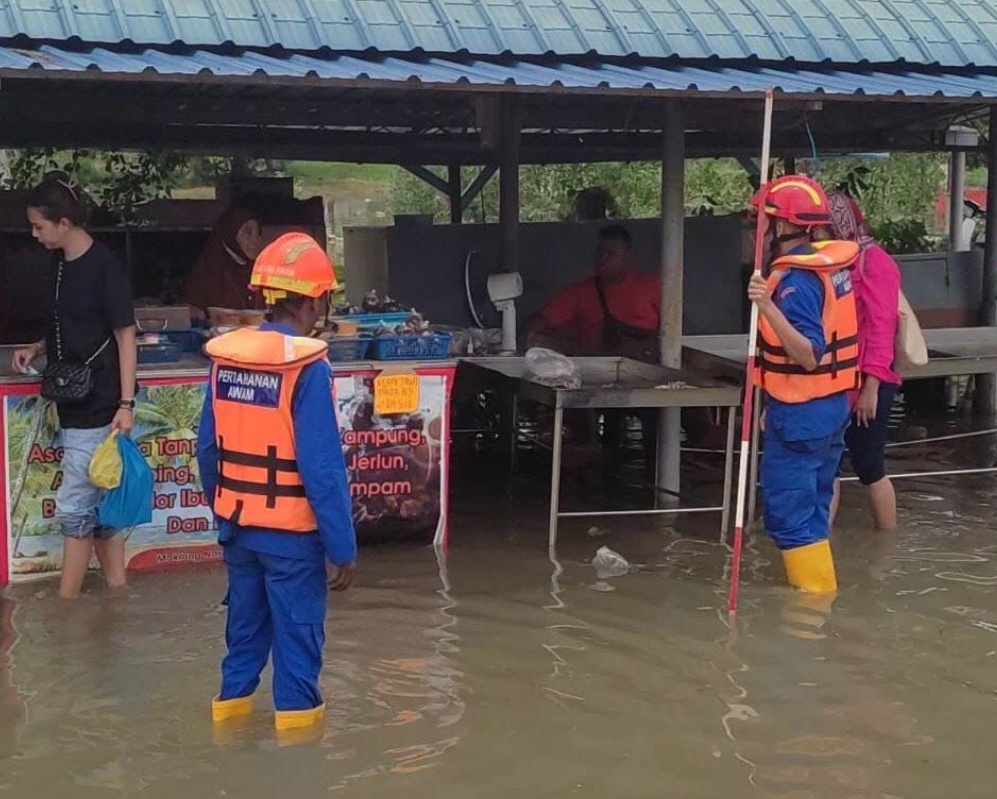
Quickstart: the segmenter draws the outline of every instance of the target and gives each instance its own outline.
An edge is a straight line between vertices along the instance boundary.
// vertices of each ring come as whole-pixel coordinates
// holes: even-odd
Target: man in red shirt
[[[572,356],[618,355],[650,363],[658,363],[658,332],[660,324],[661,287],[658,277],[630,268],[631,235],[623,225],[610,225],[600,231],[596,247],[595,274],[564,289],[554,296],[527,329],[527,346],[545,346]],[[688,408],[683,414],[683,425],[689,438],[700,444],[713,445],[720,431],[714,425],[708,411]],[[644,432],[646,478],[653,481],[655,460],[653,454],[656,441],[656,413],[647,411],[636,411]],[[625,412],[605,411],[605,443],[614,451],[620,443]],[[590,440],[590,430],[579,415],[568,422],[575,443],[583,445]]]
[[[623,355],[655,363],[657,352],[657,333],[660,322],[660,283],[657,277],[630,268],[631,238],[629,231],[619,224],[601,229],[596,247],[595,274],[562,290],[553,297],[528,329],[527,335],[530,345],[546,341],[559,351],[569,355]]]

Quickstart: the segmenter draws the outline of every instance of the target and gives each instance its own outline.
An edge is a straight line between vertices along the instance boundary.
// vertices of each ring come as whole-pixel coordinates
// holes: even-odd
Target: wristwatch
[[[136,402],[134,398],[130,399],[120,399],[118,404],[119,408],[129,410],[134,410],[136,406]]]

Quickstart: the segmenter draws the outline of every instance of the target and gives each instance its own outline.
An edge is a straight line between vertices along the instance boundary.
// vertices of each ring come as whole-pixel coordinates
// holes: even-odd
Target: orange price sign
[[[419,378],[418,374],[382,374],[374,379],[374,412],[381,416],[410,413],[415,412],[419,407],[420,393]]]

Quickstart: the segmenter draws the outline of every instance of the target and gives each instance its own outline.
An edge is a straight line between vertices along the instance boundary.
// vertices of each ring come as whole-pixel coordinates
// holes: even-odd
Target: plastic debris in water
[[[603,545],[597,552],[591,564],[595,567],[597,573],[597,577],[601,580],[613,577],[618,577],[626,575],[630,570],[630,565],[626,559],[618,553]]]

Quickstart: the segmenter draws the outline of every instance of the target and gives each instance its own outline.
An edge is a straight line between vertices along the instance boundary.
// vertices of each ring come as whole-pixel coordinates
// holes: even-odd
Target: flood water
[[[994,796],[994,732],[997,727],[997,480],[991,477],[945,477],[901,482],[902,530],[894,537],[870,533],[857,487],[847,487],[835,548],[841,591],[831,606],[785,590],[775,549],[759,534],[748,543],[740,614],[732,630],[725,610],[727,550],[717,542],[713,517],[689,518],[674,529],[644,521],[565,524],[557,557],[547,557],[544,497],[536,482],[520,480],[499,512],[475,511],[475,491],[457,492],[452,547],[447,558],[415,545],[364,550],[358,585],[331,603],[323,687],[330,709],[319,740],[280,747],[273,736],[269,689],[253,717],[216,735],[208,716],[222,649],[224,572],[213,569],[134,577],[126,597],[108,598],[95,580],[79,603],[60,603],[51,580],[9,588],[0,611],[0,794],[41,799],[108,797],[317,797],[342,791],[357,797],[720,797],[966,799]],[[955,442],[911,452],[893,466],[971,464],[959,451],[979,445]],[[600,545],[609,545],[635,565],[632,573],[600,582],[589,562]]]

